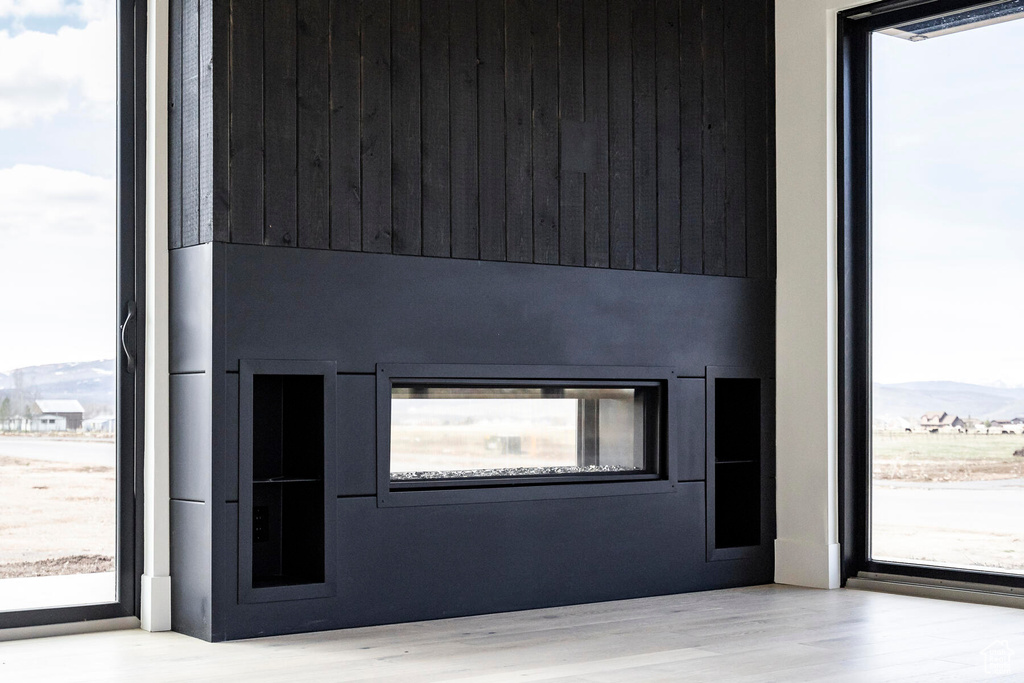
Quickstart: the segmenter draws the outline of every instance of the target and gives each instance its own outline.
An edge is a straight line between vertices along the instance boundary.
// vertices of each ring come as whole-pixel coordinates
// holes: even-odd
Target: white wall
[[[148,0],[147,67],[146,264],[146,337],[144,495],[144,567],[141,585],[141,627],[151,631],[169,630],[171,624],[169,539],[169,436],[168,271],[167,197],[168,189],[167,155],[168,57],[168,0]]]
[[[837,328],[836,115],[835,104],[837,11],[868,3],[833,0],[776,0],[777,158],[778,206],[777,376],[777,503],[776,582],[822,588],[838,588],[840,579],[837,496]]]

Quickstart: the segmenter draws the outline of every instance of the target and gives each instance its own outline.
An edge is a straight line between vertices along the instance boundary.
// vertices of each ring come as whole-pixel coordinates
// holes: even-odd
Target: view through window
[[[1024,21],[1016,20],[927,37],[875,33],[872,38],[872,413],[871,558],[878,560],[1024,574],[1024,247],[1024,75]]]
[[[116,496],[115,439],[116,410],[115,347],[116,335],[116,8],[114,0],[0,1],[0,412],[0,611],[115,601]]]

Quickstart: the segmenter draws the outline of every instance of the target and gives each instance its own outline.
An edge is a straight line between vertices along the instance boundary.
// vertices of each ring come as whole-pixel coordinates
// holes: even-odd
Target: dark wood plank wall
[[[774,268],[772,0],[213,0],[171,0],[170,245],[175,248],[214,240],[263,245],[747,277],[772,277]]]

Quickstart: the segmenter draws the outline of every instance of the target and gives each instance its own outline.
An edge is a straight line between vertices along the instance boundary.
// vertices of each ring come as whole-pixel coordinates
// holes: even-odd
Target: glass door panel
[[[83,2],[0,3],[0,359],[0,612],[116,602],[117,598],[118,504],[116,431],[118,422],[118,263],[117,178],[118,32],[117,3],[111,0]]]
[[[1024,271],[1024,124],[1024,22],[1008,3],[989,3],[989,11],[922,21],[874,33],[871,40],[871,287],[872,463],[870,551],[871,560],[1017,574],[1024,573]]]

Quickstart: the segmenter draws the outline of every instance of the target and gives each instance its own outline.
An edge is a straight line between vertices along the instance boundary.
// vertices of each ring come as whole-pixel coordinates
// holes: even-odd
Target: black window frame
[[[117,290],[118,328],[111,331],[111,342],[116,345],[117,408],[116,463],[117,500],[116,509],[116,598],[114,602],[0,612],[0,629],[18,628],[136,616],[140,614],[140,583],[143,564],[143,513],[144,387],[145,253],[147,5],[145,0],[117,0],[117,199]]]
[[[1018,588],[1024,588],[1024,576],[996,572],[875,560],[870,557],[871,471],[871,162],[871,34],[882,29],[986,4],[977,0],[887,0],[839,12],[837,31],[837,102],[838,332],[838,399],[839,497],[842,582],[863,573]]]
[[[675,374],[670,368],[650,368],[563,366],[530,366],[387,364],[377,366],[377,499],[379,507],[415,505],[437,505],[671,492],[676,486],[676,445],[668,425],[670,416],[678,413],[677,392],[673,390]],[[391,481],[390,440],[392,387],[396,386],[453,387],[603,387],[642,388],[654,394],[653,405],[647,405],[645,471],[599,474],[458,478],[411,481]]]

